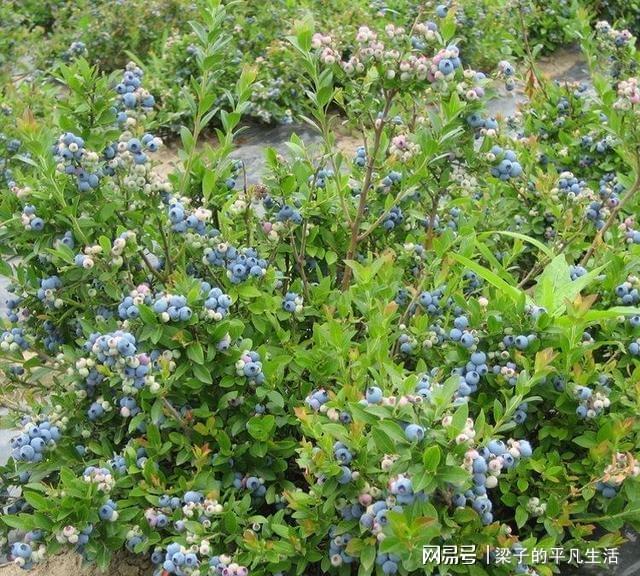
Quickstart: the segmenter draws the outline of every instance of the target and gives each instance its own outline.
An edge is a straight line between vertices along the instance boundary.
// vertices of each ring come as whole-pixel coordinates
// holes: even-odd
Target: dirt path
[[[96,567],[82,563],[82,559],[77,553],[68,552],[51,558],[27,572],[12,564],[0,567],[0,576],[52,576],[103,576],[107,574],[111,576],[149,576],[153,573],[151,566],[137,558],[126,556],[119,557],[112,564],[107,571],[103,572]]]

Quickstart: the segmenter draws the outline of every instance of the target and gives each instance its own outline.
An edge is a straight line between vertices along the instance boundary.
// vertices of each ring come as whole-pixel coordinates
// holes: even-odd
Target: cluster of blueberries
[[[103,157],[108,163],[103,172],[109,175],[115,175],[115,167],[118,165],[117,160],[119,154],[121,160],[124,153],[129,153],[134,165],[145,165],[150,161],[147,152],[156,152],[159,148],[161,144],[161,139],[149,133],[145,133],[141,139],[129,136],[129,132],[125,132],[121,137],[118,143],[111,144],[105,147],[103,151]]]
[[[56,291],[62,287],[62,282],[59,277],[54,275],[54,276],[43,278],[40,283],[40,287],[37,291],[37,296],[39,300],[43,302],[46,307],[51,308],[60,306],[59,299],[56,298]]]
[[[230,296],[217,287],[212,287],[208,282],[202,282],[201,289],[205,299],[204,303],[205,313],[208,318],[218,321],[222,319],[228,315],[232,301]]]
[[[332,169],[321,168],[323,169],[318,170],[316,174],[309,176],[308,181],[309,185],[313,186],[315,182],[315,186],[318,188],[325,188],[327,179],[333,177],[334,174]]]
[[[437,70],[445,76],[453,75],[456,70],[462,66],[461,60],[459,56],[459,49],[454,45],[450,45],[440,51],[433,57],[433,63],[437,65]]]
[[[17,436],[11,439],[10,444],[12,451],[12,456],[16,461],[33,462],[39,462],[43,459],[45,450],[51,449],[55,448],[57,443],[61,438],[61,432],[58,426],[54,425],[47,419],[37,422],[28,417],[23,420],[23,428],[21,433]]]
[[[525,350],[536,340],[537,336],[534,334],[530,334],[528,335],[517,335],[519,336],[508,335],[503,338],[503,343],[506,348],[514,347],[519,350]]]
[[[128,532],[126,537],[125,546],[128,551],[132,553],[136,553],[136,547],[147,540],[145,535],[140,531],[139,527],[136,527]]]
[[[570,266],[570,279],[573,281],[587,274],[587,270],[582,266],[578,265],[574,265]],[[544,312],[546,312],[546,309],[544,309]]]
[[[87,269],[92,268],[94,264],[94,260],[87,254],[80,253],[75,255],[74,260],[74,264],[79,267]]]
[[[500,74],[505,80],[505,87],[507,91],[512,91],[515,87],[515,69],[512,64],[505,60],[503,60],[498,63],[498,70]]]
[[[247,350],[243,352],[240,358],[235,365],[237,376],[243,376],[251,383],[258,385],[265,383],[265,376],[263,372],[261,359],[259,353]]]
[[[238,284],[243,282],[251,277],[260,278],[266,274],[267,266],[267,260],[260,258],[256,250],[252,248],[244,248],[238,249],[225,243],[220,243],[215,249],[207,248],[204,254],[205,262],[215,266],[226,268],[228,277],[233,284]]]
[[[459,492],[453,495],[452,502],[456,507],[465,507],[469,502],[472,507],[481,517],[483,524],[487,525],[493,523],[493,505],[487,494],[487,490],[494,488],[498,485],[498,479],[503,470],[513,469],[518,463],[521,458],[529,458],[532,454],[532,448],[529,442],[525,440],[509,440],[506,445],[502,440],[490,440],[486,446],[478,450],[470,450],[465,458],[473,475],[473,488],[463,493]]]
[[[416,343],[415,339],[411,337],[412,336],[403,332],[398,338],[399,349],[402,354],[409,355],[413,353]]]
[[[399,556],[395,554],[389,553],[384,553],[378,552],[376,556],[376,564],[380,566],[382,570],[385,575],[390,576],[397,573],[399,564],[401,560]]]
[[[108,499],[106,503],[99,508],[98,514],[101,521],[111,522],[115,522],[118,518],[118,514],[117,510],[118,506],[117,503],[110,499]]]
[[[517,382],[518,374],[517,365],[513,362],[507,361],[503,364],[497,363],[493,365],[492,369],[493,373],[497,376],[502,376],[509,385],[515,386]]]
[[[62,58],[67,61],[71,61],[83,56],[87,55],[87,48],[85,43],[81,41],[73,41],[62,55]]]
[[[319,411],[321,407],[329,401],[329,396],[326,390],[322,389],[318,389],[311,392],[305,399],[305,404],[311,409],[315,411]]]
[[[361,528],[377,536],[381,533],[389,521],[389,512],[403,512],[403,506],[418,501],[427,501],[427,496],[423,491],[415,492],[413,488],[411,480],[408,476],[402,474],[389,479],[388,491],[364,491],[360,493],[357,503],[349,504],[341,510],[342,516],[348,519],[354,518],[358,520]],[[387,554],[378,549],[375,562],[381,567],[384,574],[391,575],[397,573],[401,558],[393,554]]]
[[[165,572],[179,576],[186,576],[193,570],[197,569],[200,565],[200,561],[196,553],[187,550],[178,543],[171,543],[167,548],[162,567]]]
[[[469,126],[475,130],[478,131],[486,130],[484,131],[493,130],[495,134],[499,127],[498,121],[493,117],[487,117],[483,116],[480,112],[474,112],[468,116],[466,120]]]
[[[451,341],[460,343],[465,348],[471,348],[476,342],[476,340],[472,333],[468,330],[469,324],[468,318],[464,315],[457,315],[454,320],[454,327],[449,332],[448,336]]]
[[[62,544],[68,543],[74,545],[79,553],[83,553],[86,544],[88,544],[90,536],[93,531],[93,524],[88,524],[87,526],[80,530],[73,526],[69,525],[65,526],[62,531],[56,534],[57,541]]]
[[[198,553],[203,551],[203,544],[199,547],[195,544],[188,548],[175,542],[168,545],[165,552],[157,548],[151,556],[152,562],[159,567],[153,576],[159,576],[168,574],[178,576],[189,576],[197,570],[202,573],[199,569],[201,564]],[[209,556],[207,573],[216,576],[248,576],[249,572],[246,567],[233,562],[231,558],[225,555],[216,556]]]
[[[618,493],[620,486],[612,482],[608,482],[598,481],[595,485],[596,490],[600,492],[604,498],[614,498]]]
[[[418,380],[415,386],[415,394],[426,400],[431,399],[434,389],[437,386],[432,382],[432,378],[437,372],[437,368],[432,369],[433,374],[425,373],[419,375]]]
[[[504,150],[499,146],[496,145],[491,148],[489,156],[491,160],[498,163],[491,168],[491,174],[495,177],[505,181],[510,179],[519,177],[523,172],[522,167],[517,160],[516,154],[511,150]]]
[[[14,542],[10,549],[10,557],[14,560],[15,564],[24,569],[29,570],[33,567],[35,559],[34,556],[34,551],[31,545],[25,542]]]
[[[152,305],[153,311],[158,314],[163,322],[176,321],[187,321],[191,319],[193,312],[187,304],[187,298],[182,295],[166,295],[158,295]]]
[[[283,298],[282,307],[284,311],[291,313],[296,313],[298,314],[302,312],[304,302],[302,297],[298,294],[294,292],[287,292]]]
[[[7,317],[10,322],[15,323],[19,322],[20,318],[22,314],[20,306],[23,300],[19,297],[13,297],[6,300],[7,313]]]
[[[133,357],[136,353],[136,340],[132,333],[119,330],[112,333],[101,334],[99,333],[92,333],[84,346],[85,350],[92,352],[101,363],[111,367],[115,366],[119,360]]]
[[[599,199],[591,201],[587,207],[585,214],[587,219],[592,222],[598,231],[603,227],[611,209],[615,209],[619,205],[620,201],[619,195],[624,191],[624,187],[616,181],[614,173],[608,173],[603,176],[599,183]],[[636,237],[633,231],[628,237],[634,242]],[[637,242],[640,242],[640,233],[637,236]]]
[[[97,165],[97,155],[86,150],[84,139],[70,132],[67,132],[59,137],[58,141],[53,147],[52,151],[58,164],[58,170],[76,178],[77,187],[80,192],[87,192],[98,187],[102,174],[101,170]],[[94,166],[93,171],[89,166]]]
[[[299,210],[285,203],[278,211],[275,217],[276,221],[284,223],[290,222],[294,224],[298,225],[302,223],[302,216]]]
[[[469,362],[463,367],[458,367],[453,369],[452,374],[459,376],[459,385],[456,393],[456,397],[461,400],[466,398],[477,391],[482,376],[488,373],[487,357],[485,353],[481,351],[476,351],[471,354]]]
[[[187,207],[182,201],[173,198],[168,201],[168,216],[172,226],[172,230],[179,233],[183,233],[190,231],[203,236],[207,234],[207,224],[210,216],[210,212],[206,210],[196,210],[190,213]]]
[[[25,338],[24,329],[16,327],[3,332],[0,336],[0,350],[8,352],[16,352],[27,349],[30,346]]]
[[[579,404],[576,409],[576,413],[580,418],[587,419],[591,419],[596,417],[601,414],[604,410],[610,406],[610,401],[609,396],[611,391],[606,377],[599,379],[598,386],[596,392],[587,386],[581,385],[575,386],[573,393]]]
[[[331,564],[336,567],[354,562],[355,558],[347,552],[347,546],[353,537],[348,533],[337,535],[337,527],[333,526],[329,532],[330,541],[329,542],[329,553]]]
[[[384,176],[380,182],[381,192],[384,193],[388,193],[394,186],[398,186],[402,179],[402,173],[397,171],[391,171],[385,176]]]
[[[126,123],[129,117],[129,111],[135,111],[138,107],[144,112],[148,112],[152,110],[155,104],[155,98],[142,87],[143,70],[131,62],[126,67],[121,82],[116,85],[115,90],[120,97],[121,105],[123,109],[117,112],[117,119],[120,124]]]
[[[356,150],[354,159],[353,160],[354,164],[359,167],[364,167],[367,161],[366,150],[364,146],[359,146]]]
[[[126,418],[133,417],[140,413],[140,409],[137,404],[137,402],[134,397],[129,396],[125,396],[119,400],[120,411],[121,417]]]
[[[392,230],[398,226],[404,221],[404,217],[401,208],[397,206],[393,206],[386,215],[382,223],[383,228],[388,231]]]
[[[87,466],[83,473],[83,480],[87,483],[95,485],[99,491],[106,493],[110,492],[115,484],[115,480],[112,475],[110,470],[106,468],[101,468],[93,466]]]
[[[640,301],[640,292],[637,286],[635,286],[631,281],[626,281],[619,285],[615,288],[615,292],[621,304],[629,306],[632,305],[637,305]]]
[[[141,285],[136,289],[132,290],[130,294],[124,297],[122,301],[118,305],[118,315],[122,320],[139,318],[140,313],[139,308],[139,304],[143,303],[147,305],[151,305],[151,298],[150,291],[146,285]]]
[[[265,496],[267,489],[263,478],[256,476],[244,476],[240,473],[235,473],[234,477],[233,484],[236,489],[246,489],[254,497],[260,498]]]
[[[418,301],[419,305],[427,311],[427,313],[433,316],[439,316],[442,312],[443,305],[441,302],[445,289],[443,286],[430,291],[423,291],[420,295]]]
[[[44,220],[36,215],[36,207],[30,204],[28,204],[23,207],[23,210],[21,216],[21,221],[26,230],[38,232],[43,231],[45,224]]]
[[[87,416],[91,422],[96,421],[104,415],[106,411],[110,409],[110,405],[108,402],[101,400],[95,400],[89,407],[87,411]]]
[[[587,182],[574,176],[573,172],[565,171],[560,174],[557,184],[558,191],[564,196],[572,198],[578,197],[585,192],[588,188]]]

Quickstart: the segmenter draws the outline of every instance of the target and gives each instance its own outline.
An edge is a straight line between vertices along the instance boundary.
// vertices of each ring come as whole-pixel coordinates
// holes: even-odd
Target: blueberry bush
[[[638,10],[635,2],[614,3],[597,0],[472,0],[413,2],[402,0],[335,0],[331,2],[276,0],[267,7],[248,0],[225,1],[228,8],[223,25],[227,33],[227,56],[221,64],[221,80],[214,88],[217,108],[226,106],[225,87],[234,85],[244,64],[256,64],[257,76],[244,116],[259,122],[290,124],[304,113],[304,101],[295,72],[290,65],[290,47],[285,37],[292,34],[297,21],[311,18],[318,29],[339,36],[364,21],[380,35],[388,25],[410,27],[417,15],[438,24],[447,17],[455,19],[457,28],[456,43],[465,54],[465,62],[477,69],[490,72],[503,59],[531,59],[576,41],[574,23],[578,14],[585,10],[592,15],[638,32]],[[71,3],[56,0],[24,1],[7,0],[0,7],[0,76],[26,78],[42,87],[58,87],[59,65],[83,56],[107,73],[120,69],[131,59],[147,71],[149,87],[158,101],[153,125],[164,134],[174,134],[192,118],[188,102],[189,84],[198,81],[199,70],[193,50],[198,41],[196,29],[187,24],[191,21],[202,27],[201,14],[207,0],[129,0],[125,1],[81,0]]]
[[[486,564],[495,549],[609,548],[624,542],[623,527],[640,527],[640,404],[640,233],[636,219],[640,181],[640,98],[632,33],[602,22],[591,28],[586,16],[575,21],[593,76],[593,87],[539,81],[529,102],[511,119],[493,118],[486,105],[494,91],[520,83],[518,67],[503,58],[489,74],[467,64],[455,13],[439,5],[437,22],[418,10],[408,22],[344,26],[338,34],[303,18],[288,37],[286,68],[295,80],[305,121],[321,136],[321,146],[309,147],[293,134],[286,154],[266,150],[266,172],[251,186],[245,165],[230,157],[243,118],[254,106],[260,66],[244,66],[230,84],[225,66],[237,56],[226,26],[233,7],[211,0],[192,24],[191,77],[179,94],[189,118],[180,128],[180,165],[165,178],[157,168],[160,147],[154,79],[135,61],[110,75],[89,62],[82,50],[56,70],[61,89],[40,104],[47,115],[34,115],[19,96],[4,95],[1,122],[0,272],[12,281],[0,338],[1,404],[11,410],[3,422],[17,427],[8,464],[0,468],[0,544],[17,565],[28,569],[61,550],[74,550],[105,568],[121,549],[148,558],[155,575],[387,574],[439,573],[442,568],[421,563],[425,545],[476,545],[479,564],[448,567],[448,573],[549,575],[558,569],[552,564]],[[336,135],[343,124],[361,139],[353,153],[341,151]],[[218,124],[216,147],[199,147],[206,125]]]

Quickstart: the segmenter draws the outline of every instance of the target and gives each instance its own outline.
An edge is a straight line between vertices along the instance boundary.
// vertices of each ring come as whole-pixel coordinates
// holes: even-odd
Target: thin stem
[[[535,65],[535,60],[530,45],[527,26],[524,17],[522,4],[518,8],[518,14],[520,22],[524,47],[526,52],[528,61],[530,74],[534,81],[535,87],[540,87],[547,100],[549,99],[545,88],[539,77],[538,77]]]
[[[168,274],[171,274],[173,270],[172,262],[170,256],[170,241],[165,232],[159,217],[156,214],[155,218],[161,237],[163,248],[165,254],[165,258],[167,269]]]
[[[291,244],[295,259],[299,272],[301,278],[303,283],[303,289],[305,297],[305,300],[309,301],[309,286],[308,281],[304,267],[304,260],[301,252],[299,253],[297,249],[294,236],[292,232],[290,232],[290,238]]]
[[[357,212],[351,226],[351,237],[345,260],[346,261],[352,260],[356,253],[359,237],[359,230],[365,210],[367,201],[368,194],[370,189],[376,160],[382,140],[382,135],[386,124],[386,120],[390,110],[395,94],[394,90],[385,91],[385,104],[380,118],[374,124],[374,140],[372,149],[368,159],[367,167],[363,183],[360,194],[360,198]],[[342,282],[342,289],[345,290],[349,287],[352,273],[351,269],[345,262],[345,267]]]
[[[197,145],[202,129],[202,121],[203,117],[206,112],[202,107],[202,99],[206,93],[209,82],[209,71],[205,70],[202,75],[199,89],[197,110],[194,119],[194,126],[192,134],[192,147],[190,151],[185,166],[180,188],[182,195],[185,195],[189,184],[191,171],[193,162],[197,154]]]
[[[392,206],[388,209],[384,211],[370,226],[367,230],[358,236],[358,242],[365,240],[386,218],[390,213],[393,208],[401,201],[404,194],[404,192],[399,192],[396,197]]]
[[[413,295],[411,300],[407,306],[399,321],[399,326],[404,325],[408,319],[412,309],[416,304],[422,292],[425,283],[427,278],[427,270],[426,265],[423,269],[422,274],[420,280],[416,286],[415,291]],[[392,356],[395,356],[398,352],[399,347],[399,343],[396,338],[392,351]]]
[[[542,255],[540,259],[529,271],[522,280],[518,283],[517,287],[521,288],[525,286],[531,278],[535,277],[540,272],[544,269],[551,257],[544,255]],[[571,245],[573,241],[581,235],[583,230],[584,226],[580,226],[578,232],[571,237],[562,241],[557,247],[556,251],[552,251],[554,257],[563,253]]]
[[[152,274],[155,277],[162,283],[166,283],[166,278],[153,266],[144,252],[144,248],[139,248],[138,253],[142,259],[148,269]],[[128,229],[126,222],[120,214],[116,212],[116,217],[119,219],[123,226]]]
[[[433,245],[433,240],[435,232],[435,220],[437,216],[437,212],[440,196],[438,192],[437,192],[432,195],[430,195],[432,204],[431,207],[431,211],[428,216],[429,220],[427,233],[425,241],[425,248],[430,251]]]
[[[179,423],[182,428],[186,431],[190,436],[191,430],[184,419],[177,410],[171,403],[167,398],[163,398],[163,404],[165,407]]]

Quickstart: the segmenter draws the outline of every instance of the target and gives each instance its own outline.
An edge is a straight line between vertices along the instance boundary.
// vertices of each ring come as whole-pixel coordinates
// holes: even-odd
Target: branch
[[[161,283],[166,283],[166,278],[156,269],[152,265],[142,248],[138,248],[138,253],[153,276],[157,278]],[[116,212],[117,217],[125,228],[129,229],[122,215]]]
[[[360,195],[360,199],[356,216],[352,223],[351,230],[351,238],[345,260],[352,260],[356,252],[359,238],[359,229],[365,211],[368,193],[370,189],[376,158],[378,154],[382,139],[382,135],[395,93],[394,90],[385,91],[385,105],[381,117],[374,122],[375,129],[374,134],[374,143],[370,154]],[[345,266],[342,282],[342,289],[346,290],[349,286],[351,279],[352,272],[350,267]]]
[[[290,232],[290,239],[292,248],[294,255],[295,260],[303,283],[303,288],[306,301],[309,302],[309,286],[308,281],[304,267],[304,259],[301,253],[299,253],[296,247],[295,238],[292,232]]]
[[[640,174],[639,172],[634,183],[623,196],[617,206],[613,208],[607,220],[602,228],[598,232],[594,238],[592,243],[580,262],[580,265],[584,266],[589,260],[594,253],[598,245],[602,243],[604,235],[613,224],[618,214],[629,200],[631,199],[640,188]]]
[[[392,209],[403,199],[404,194],[403,190],[397,194],[391,207],[383,212],[371,225],[367,230],[358,236],[358,242],[360,242],[367,238],[386,218],[390,214]]]
[[[172,274],[172,264],[170,256],[170,251],[169,240],[163,228],[160,218],[156,214],[156,223],[160,232],[161,237],[164,251],[168,274]]]
[[[184,419],[177,410],[171,403],[167,398],[163,398],[163,404],[165,407],[178,422],[188,435],[192,434],[191,433],[191,429],[187,424]]]

